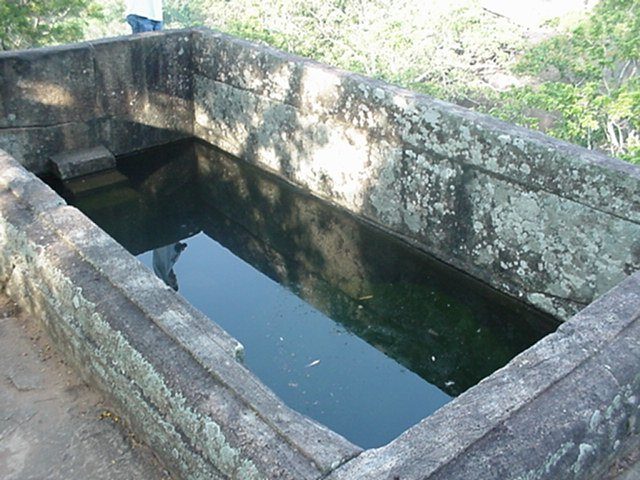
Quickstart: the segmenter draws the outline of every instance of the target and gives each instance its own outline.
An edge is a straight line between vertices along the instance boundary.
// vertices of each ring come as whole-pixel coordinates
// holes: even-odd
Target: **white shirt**
[[[157,21],[163,21],[162,0],[126,0],[126,5],[125,16],[131,14],[136,15]]]

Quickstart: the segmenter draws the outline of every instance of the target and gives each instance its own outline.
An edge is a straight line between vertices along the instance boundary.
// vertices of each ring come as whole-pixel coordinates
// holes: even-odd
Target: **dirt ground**
[[[37,326],[36,322],[29,321],[5,295],[0,294],[0,478],[4,480],[85,480],[89,479],[104,480],[170,479],[169,475],[147,447],[139,443],[101,396],[82,382],[48,343],[47,337]]]
[[[602,480],[640,480],[640,448],[622,456],[615,462],[610,471],[608,476]]]

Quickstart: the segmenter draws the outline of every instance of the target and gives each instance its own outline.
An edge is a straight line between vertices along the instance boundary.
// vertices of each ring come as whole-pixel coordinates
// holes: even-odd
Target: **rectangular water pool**
[[[365,448],[381,446],[499,368],[555,328],[558,324],[551,318],[493,290],[382,231],[295,188],[277,178],[198,141],[182,142],[118,159],[118,171],[109,171],[54,186],[72,204],[78,207],[161,278],[245,345],[245,364],[289,405]]]

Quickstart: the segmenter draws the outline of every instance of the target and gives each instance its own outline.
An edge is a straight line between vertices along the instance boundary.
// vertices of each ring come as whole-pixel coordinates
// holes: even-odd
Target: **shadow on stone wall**
[[[191,33],[187,31],[175,31],[141,36],[129,36],[61,47],[0,53],[0,147],[13,155],[31,171],[42,173],[49,169],[48,160],[51,155],[68,150],[104,145],[117,155],[171,142],[192,134],[193,112]]]
[[[426,251],[498,289],[565,320],[640,267],[640,218],[629,204],[640,205],[640,172],[633,166],[437,100],[271,49],[203,30],[194,35],[194,81],[195,135],[249,162],[268,168],[310,191],[419,243]]]
[[[418,243],[429,253],[506,293],[565,320],[640,267],[640,172],[630,165],[424,96],[205,29],[116,38],[65,47],[0,53],[0,145],[34,172],[46,171],[51,153],[103,144],[117,155],[195,135],[249,162],[256,163],[325,198]]]

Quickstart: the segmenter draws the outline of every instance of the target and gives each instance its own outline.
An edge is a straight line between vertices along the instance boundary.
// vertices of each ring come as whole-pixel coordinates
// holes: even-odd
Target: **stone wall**
[[[0,53],[0,148],[9,152],[32,171],[40,173],[49,169],[48,160],[51,155],[68,150],[104,145],[117,155],[152,146],[167,143],[192,134],[193,116],[190,31],[176,31],[171,33],[134,37],[130,36],[60,47]]]
[[[500,290],[565,320],[640,267],[640,173],[637,167],[412,92],[211,31],[195,30],[110,39],[67,47],[0,53],[0,145],[35,173],[47,170],[51,153],[103,144],[116,155],[194,135],[279,175],[411,241],[443,261],[465,271]]]
[[[463,270],[497,288],[565,320],[640,267],[640,168],[443,102],[376,81],[213,32],[199,31],[194,36],[194,69],[195,135],[236,155],[282,175],[289,180],[386,228],[415,242],[441,260]]]

